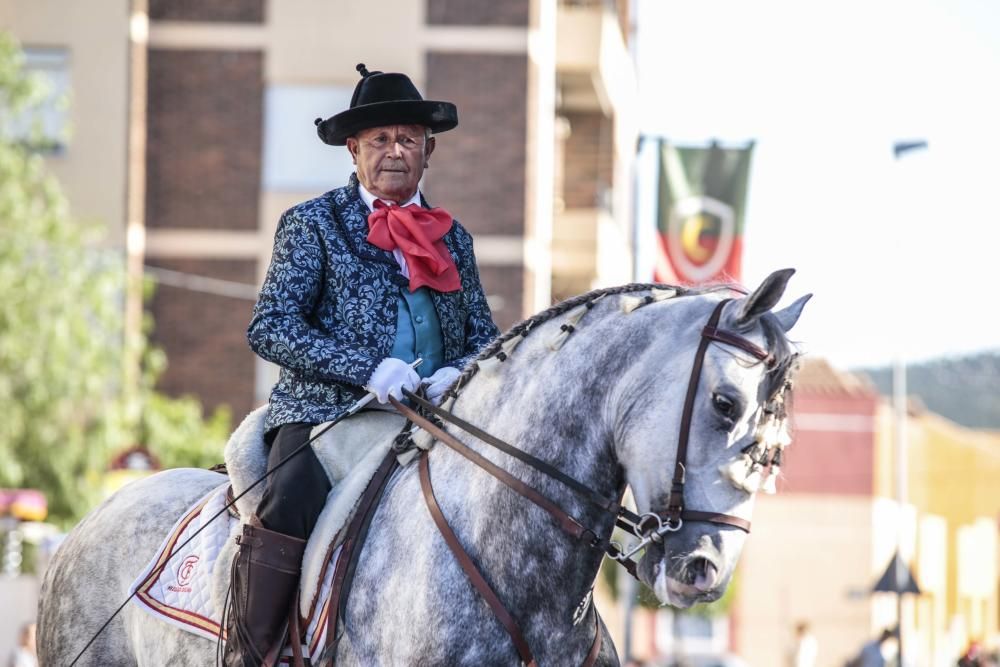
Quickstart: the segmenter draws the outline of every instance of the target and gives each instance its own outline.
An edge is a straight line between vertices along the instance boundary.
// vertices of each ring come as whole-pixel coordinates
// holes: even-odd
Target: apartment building
[[[505,327],[561,298],[604,284],[631,280],[632,175],[637,132],[634,116],[635,72],[628,52],[631,2],[530,0],[388,0],[377,5],[307,0],[109,0],[98,3],[68,3],[57,0],[0,0],[0,25],[20,39],[35,67],[48,69],[70,97],[66,115],[52,121],[72,128],[69,140],[48,158],[78,217],[103,220],[108,226],[107,246],[128,258],[133,273],[144,271],[160,283],[146,307],[155,320],[154,341],[165,349],[169,363],[160,385],[169,394],[196,394],[208,408],[227,404],[237,418],[265,400],[277,371],[250,353],[244,338],[255,290],[267,268],[276,221],[287,207],[344,184],[353,168],[346,150],[326,146],[316,136],[313,120],[347,108],[358,77],[354,66],[362,61],[372,70],[407,72],[426,98],[456,102],[460,127],[442,136],[422,187],[430,202],[446,207],[474,234],[482,278],[498,324]]]

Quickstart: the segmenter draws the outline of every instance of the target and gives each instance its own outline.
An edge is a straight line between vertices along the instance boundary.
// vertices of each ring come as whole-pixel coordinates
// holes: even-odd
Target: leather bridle
[[[421,412],[453,425],[484,442],[516,458],[565,485],[590,504],[615,516],[616,525],[636,535],[641,541],[626,553],[618,544],[588,528],[538,491],[470,448],[430,419],[393,398],[389,401],[414,424],[550,514],[563,531],[592,548],[600,549],[637,577],[636,563],[631,557],[653,542],[660,542],[667,533],[679,530],[685,521],[707,522],[737,528],[749,533],[751,523],[743,518],[716,512],[687,509],[684,499],[688,446],[695,398],[708,345],[713,341],[740,348],[771,368],[776,364],[773,355],[737,333],[718,328],[723,308],[732,299],[724,299],[717,304],[701,334],[688,385],[682,414],[671,489],[666,510],[661,513],[651,512],[638,516],[613,499],[607,498],[547,463],[503,441],[411,392],[403,392]],[[435,499],[430,476],[429,458],[424,452],[420,461],[420,481],[427,506],[444,539],[474,586],[487,602],[510,636],[524,664],[532,667],[536,663],[517,623],[488,584],[454,534]],[[592,665],[600,650],[600,627],[598,622],[597,633],[584,665]]]

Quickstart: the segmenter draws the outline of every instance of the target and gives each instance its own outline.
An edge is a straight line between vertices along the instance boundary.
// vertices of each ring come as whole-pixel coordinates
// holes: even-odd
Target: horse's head
[[[717,326],[706,335],[706,326],[721,300],[719,291],[658,302],[651,296],[627,315],[663,333],[655,335],[618,385],[616,450],[639,511],[665,517],[682,494],[684,509],[750,519],[754,492],[778,469],[774,457],[786,443],[783,401],[795,352],[784,335],[797,320],[808,295],[782,311],[770,312],[782,295],[793,270],[773,272],[754,293],[722,305]],[[653,590],[661,602],[682,607],[719,598],[730,581],[747,534],[740,528],[698,519],[682,521],[676,531],[666,532],[649,546],[639,564],[639,577]],[[678,471],[678,444],[687,430],[687,452]],[[700,345],[704,347],[700,372],[691,373]],[[684,425],[685,402],[689,402],[689,426]],[[684,478],[681,494],[677,494],[677,478]],[[646,529],[657,523],[656,519],[648,520]]]

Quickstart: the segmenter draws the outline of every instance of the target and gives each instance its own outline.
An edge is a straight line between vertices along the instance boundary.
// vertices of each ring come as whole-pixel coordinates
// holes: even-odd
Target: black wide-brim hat
[[[458,123],[456,106],[449,102],[424,100],[409,78],[401,73],[368,72],[363,63],[356,67],[362,76],[355,89],[349,109],[324,120],[317,118],[315,122],[319,137],[329,145],[342,146],[346,144],[346,139],[365,129],[390,125],[420,125],[428,127],[435,134],[455,128]]]

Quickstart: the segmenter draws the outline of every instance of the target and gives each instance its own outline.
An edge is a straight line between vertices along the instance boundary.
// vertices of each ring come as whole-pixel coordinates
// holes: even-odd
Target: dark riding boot
[[[234,558],[232,569],[231,599],[226,626],[227,636],[224,657],[225,667],[260,667],[269,651],[283,638],[286,622],[300,576],[302,557],[307,541],[265,529],[258,525],[244,524],[242,534],[237,540],[240,549]]]

